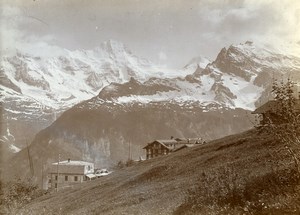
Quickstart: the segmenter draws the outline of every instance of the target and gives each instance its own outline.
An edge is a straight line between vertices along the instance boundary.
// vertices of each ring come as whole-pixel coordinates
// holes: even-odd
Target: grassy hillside
[[[114,171],[111,175],[89,182],[81,184],[77,187],[59,191],[58,193],[48,194],[35,200],[19,211],[24,214],[300,214],[300,193],[299,178],[292,159],[286,150],[267,136],[263,134],[259,134],[254,129],[241,134],[231,136],[177,152],[167,156],[135,163],[129,167]]]

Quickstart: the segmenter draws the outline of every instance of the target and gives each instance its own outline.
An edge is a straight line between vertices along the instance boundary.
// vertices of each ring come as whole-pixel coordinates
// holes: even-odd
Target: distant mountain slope
[[[94,161],[97,167],[113,166],[120,160],[127,161],[130,148],[133,159],[137,159],[145,154],[142,147],[154,139],[164,139],[172,136],[177,137],[201,137],[206,140],[210,140],[230,134],[239,132],[251,127],[251,121],[245,119],[249,113],[242,109],[226,109],[216,104],[208,106],[203,106],[199,103],[186,103],[182,104],[166,102],[153,102],[145,104],[141,103],[119,104],[115,103],[110,100],[105,101],[96,97],[92,99],[81,103],[66,111],[50,126],[38,133],[30,146],[30,152],[34,165],[35,172],[38,172],[33,176],[39,181],[41,176],[38,173],[42,167],[43,163],[48,164],[57,160],[60,153],[62,160],[67,158]],[[9,178],[13,175],[17,175],[22,178],[29,176],[30,170],[28,164],[28,152],[24,149],[15,155],[8,163],[4,172],[3,177]]]

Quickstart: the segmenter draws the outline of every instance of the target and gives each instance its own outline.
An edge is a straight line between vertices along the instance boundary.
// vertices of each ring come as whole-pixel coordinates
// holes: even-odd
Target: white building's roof
[[[90,178],[90,179],[98,177],[94,174],[86,174],[86,177]]]
[[[65,161],[61,161],[60,160],[59,165],[67,165],[76,166],[80,166],[93,165],[93,163],[84,161],[77,161],[69,160],[71,161],[66,160]],[[59,163],[57,162],[53,163],[52,164],[52,165],[56,165]]]

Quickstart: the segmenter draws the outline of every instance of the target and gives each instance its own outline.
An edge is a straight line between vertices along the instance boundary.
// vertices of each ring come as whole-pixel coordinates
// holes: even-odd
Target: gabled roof
[[[152,142],[147,144],[143,149],[145,149],[150,146],[156,143],[158,143],[165,147],[166,148],[170,149],[168,150],[173,150],[173,151],[183,147],[190,147],[198,143],[202,143],[203,140],[200,138],[176,138],[176,139],[158,140],[156,140]]]
[[[177,144],[178,142],[176,140],[172,139],[168,140],[156,140],[153,142],[158,142],[166,146],[172,145],[173,144]]]
[[[269,101],[256,109],[256,110],[251,113],[254,114],[260,114],[268,112],[274,112],[274,113],[280,108],[278,102],[275,101],[275,100],[271,100]],[[300,99],[296,99],[295,104],[295,110],[300,111]]]
[[[64,160],[66,161],[61,161],[60,160],[59,165],[63,165],[76,166],[83,166],[92,165],[94,164],[89,162],[83,161],[77,161],[69,160],[71,161],[67,160]],[[56,165],[59,163],[57,162],[53,163],[52,164],[52,165]]]
[[[49,173],[51,174],[59,172],[59,174],[74,174],[81,175],[91,173],[93,173],[94,169],[94,164],[89,162],[83,161],[76,161],[70,160],[66,160],[64,161],[60,161],[59,164],[57,162],[52,164],[48,172]],[[91,168],[87,168],[88,165]]]
[[[94,174],[90,173],[91,174],[86,174],[86,178],[87,176],[90,180],[91,179],[98,177]]]
[[[160,142],[166,144],[172,144],[177,142],[177,140],[173,139],[167,139],[165,140],[156,140],[154,141]]]
[[[156,140],[150,143],[149,143],[144,147],[142,148],[144,149],[153,144],[157,142],[158,143],[162,145],[167,148],[171,149],[171,146],[178,143],[177,141],[173,139],[168,139],[170,140]]]
[[[203,141],[203,139],[201,138],[180,138],[180,140],[178,140],[178,143],[183,144],[193,144],[202,143]]]
[[[179,144],[178,147],[177,146],[174,150],[173,148],[174,153],[176,151],[178,151],[185,148],[189,148],[195,146],[195,144]]]

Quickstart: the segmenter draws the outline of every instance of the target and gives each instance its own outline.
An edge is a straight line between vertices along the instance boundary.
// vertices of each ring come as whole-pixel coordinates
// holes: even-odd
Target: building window
[[[57,181],[58,180],[58,176],[55,176],[55,180]]]
[[[65,176],[65,181],[68,181],[68,176]]]
[[[49,179],[48,183],[51,183],[51,179]]]
[[[90,165],[89,167],[88,165],[88,172],[91,168]]]
[[[57,188],[57,183],[55,183],[55,188]]]
[[[74,181],[78,181],[78,176],[74,176]]]

